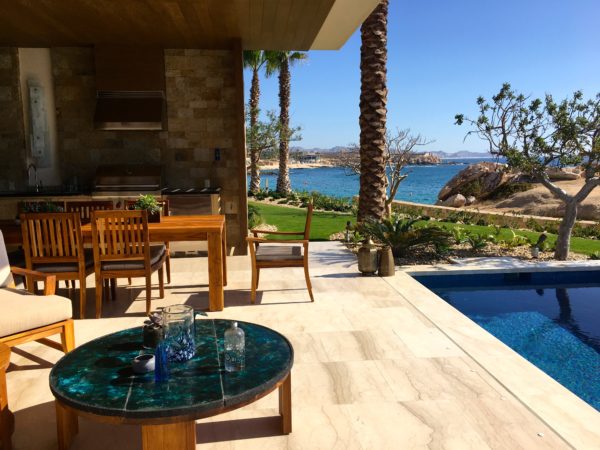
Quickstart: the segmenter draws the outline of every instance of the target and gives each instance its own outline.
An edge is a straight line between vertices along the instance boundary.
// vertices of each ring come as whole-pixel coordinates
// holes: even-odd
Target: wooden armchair
[[[0,343],[0,449],[5,450],[12,450],[11,436],[14,430],[14,417],[8,407],[8,401],[6,379],[6,371],[10,363],[10,355],[11,351],[9,347],[4,344]]]
[[[246,238],[249,245],[252,264],[252,271],[251,302],[255,303],[256,296],[260,275],[260,270],[268,268],[299,267],[303,267],[308,291],[311,301],[314,301],[308,266],[308,252],[313,206],[311,202],[308,206],[304,231],[291,232],[279,231],[272,231],[256,229],[251,230],[253,237]],[[273,235],[278,235],[288,237],[298,236],[302,239],[272,239],[260,238],[258,234]]]
[[[166,250],[166,259],[165,263],[166,271],[166,280],[167,284],[170,284],[171,280],[170,251],[170,242],[164,242]],[[158,202],[162,208],[161,213],[162,216],[170,216],[169,207],[169,201],[165,199],[166,200],[159,200]],[[126,210],[132,210],[137,201],[138,200],[127,200],[126,205]],[[129,278],[128,281],[131,286],[131,278]]]
[[[56,283],[56,275],[9,266],[7,254],[2,234],[0,231],[0,436],[1,450],[8,450],[12,448],[11,437],[14,426],[14,418],[8,407],[8,403],[5,373],[10,361],[10,348],[14,346],[34,340],[66,353],[72,350],[75,346],[71,303],[69,299],[54,295]],[[13,275],[27,277],[32,280],[44,282],[44,296],[33,295],[27,291],[16,290]],[[55,334],[60,334],[61,344],[46,338]],[[28,285],[33,290],[33,282]]]
[[[86,300],[86,277],[93,272],[93,256],[91,250],[84,250],[82,238],[80,216],[78,212],[69,213],[28,213],[20,215],[23,240],[23,246],[27,269],[54,274],[57,280],[78,280],[80,285],[79,290],[79,298],[80,318],[85,318]],[[31,288],[35,285],[28,275],[27,286]]]
[[[151,274],[158,270],[159,280],[160,298],[164,298],[164,264],[166,257],[166,249],[164,244],[151,246],[149,240],[147,211],[138,210],[134,211],[124,211],[113,210],[109,211],[93,211],[91,224],[94,259],[94,268],[96,280],[96,319],[101,317],[103,281],[107,279],[142,277],[146,278],[146,314],[151,312]]]

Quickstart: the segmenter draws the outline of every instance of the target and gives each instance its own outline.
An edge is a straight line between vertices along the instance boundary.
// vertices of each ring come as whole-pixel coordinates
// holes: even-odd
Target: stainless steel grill
[[[152,194],[157,196],[161,196],[162,182],[162,169],[160,166],[138,165],[105,165],[98,167],[94,182],[94,189],[91,195],[96,198],[127,198],[136,197],[141,194]]]

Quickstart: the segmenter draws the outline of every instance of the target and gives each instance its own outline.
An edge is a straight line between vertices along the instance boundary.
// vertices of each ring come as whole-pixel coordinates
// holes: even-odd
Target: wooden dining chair
[[[91,201],[67,201],[65,205],[65,212],[75,212],[79,213],[82,224],[88,224],[91,220],[91,215],[92,211],[101,210],[110,210],[114,209],[114,203],[110,200],[102,201],[96,200]]]
[[[164,242],[166,250],[166,259],[165,263],[166,269],[166,280],[167,284],[170,284],[171,280],[170,251],[170,242]],[[161,216],[170,216],[169,207],[169,201],[166,199],[163,200],[159,200],[158,202],[161,206]],[[126,209],[129,210],[133,209],[134,205],[136,204],[137,200],[127,200],[126,205]],[[131,278],[128,281],[131,286]]]
[[[151,274],[158,270],[159,280],[160,298],[164,298],[164,265],[166,258],[166,249],[164,244],[150,246],[149,240],[147,211],[141,210],[125,211],[112,210],[108,211],[93,211],[91,223],[96,285],[96,319],[101,317],[104,280],[109,279],[136,277],[144,277],[146,281],[146,314],[151,312]]]
[[[252,267],[251,303],[255,303],[256,291],[258,287],[261,269],[271,268],[294,267],[303,267],[308,291],[311,301],[314,301],[308,266],[309,257],[308,253],[311,221],[312,221],[313,207],[312,203],[309,202],[304,230],[295,232],[274,231],[255,229],[251,230],[253,237],[246,237],[249,244]],[[302,237],[299,239],[284,239],[262,238],[258,236],[262,234],[267,235],[279,235],[287,238],[295,236]]]
[[[85,250],[83,246],[80,217],[78,213],[25,213],[20,215],[23,246],[26,268],[35,271],[54,274],[57,280],[79,280],[79,296],[80,318],[85,318],[86,300],[86,277],[93,272],[93,256],[91,250]],[[27,276],[27,287],[34,287],[34,280]]]

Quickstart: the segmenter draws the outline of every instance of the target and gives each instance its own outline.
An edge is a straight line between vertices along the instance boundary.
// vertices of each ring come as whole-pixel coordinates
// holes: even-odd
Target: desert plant
[[[485,235],[477,233],[468,233],[465,240],[471,247],[474,250],[480,250],[486,247],[490,241],[490,236]]]
[[[399,257],[406,256],[408,250],[418,247],[437,246],[438,248],[443,245],[450,246],[450,234],[445,230],[441,228],[432,226],[428,227],[414,227],[419,220],[418,218],[407,218],[397,215],[393,215],[380,221],[369,219],[363,222],[360,226],[359,231],[366,236],[382,244],[391,247],[394,257]]]
[[[593,260],[600,260],[600,251],[596,251],[590,255],[590,259]]]
[[[467,231],[463,228],[459,226],[458,226],[451,228],[450,233],[454,242],[455,245],[459,245],[465,242],[467,238]]]

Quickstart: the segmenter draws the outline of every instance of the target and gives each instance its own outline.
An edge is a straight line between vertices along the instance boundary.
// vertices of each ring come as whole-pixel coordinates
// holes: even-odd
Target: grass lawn
[[[272,205],[252,201],[248,203],[255,205],[260,211],[265,222],[277,226],[278,230],[285,231],[298,231],[303,230],[306,216],[306,210],[296,208]],[[311,228],[311,240],[316,241],[328,240],[331,234],[345,230],[346,222],[350,220],[355,223],[356,219],[353,215],[328,212],[318,212],[313,213],[313,222]],[[571,241],[571,251],[589,255],[595,252],[600,252],[600,240],[596,240],[573,237]],[[458,226],[477,233],[487,235],[495,233],[495,228],[490,226],[466,225],[447,222],[437,222],[435,223],[449,229]],[[515,230],[516,234],[524,236],[532,241],[538,239],[540,233],[531,231]],[[510,229],[502,228],[500,232],[500,239],[510,239],[512,235]],[[556,235],[549,233],[547,243],[552,246],[556,241]]]
[[[259,210],[265,222],[269,224],[277,226],[278,230],[283,231],[301,231],[304,229],[306,217],[306,209],[271,205],[263,203],[250,201],[249,204],[255,205]],[[355,217],[350,214],[345,214],[329,212],[314,211],[312,221],[310,239],[313,241],[328,241],[331,234],[345,230],[347,221],[351,221],[355,224]],[[289,239],[297,239],[297,236],[293,236]]]

